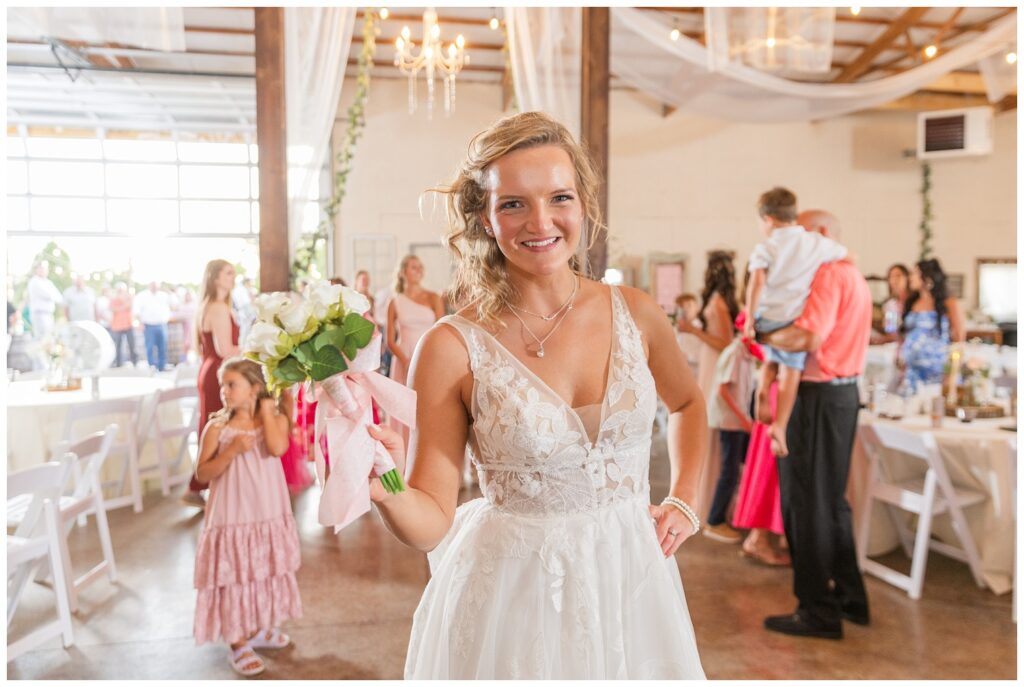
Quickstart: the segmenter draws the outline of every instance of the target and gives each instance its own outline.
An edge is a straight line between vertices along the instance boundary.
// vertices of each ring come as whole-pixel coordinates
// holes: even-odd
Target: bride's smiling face
[[[486,169],[485,178],[488,197],[483,221],[511,266],[529,274],[550,275],[565,267],[577,248],[581,236],[584,213],[577,187],[575,169],[568,153],[559,146],[545,145],[517,150],[497,160]]]

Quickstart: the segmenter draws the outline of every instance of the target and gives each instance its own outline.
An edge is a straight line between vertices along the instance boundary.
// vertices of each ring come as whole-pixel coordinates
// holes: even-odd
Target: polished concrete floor
[[[843,641],[792,638],[762,630],[764,615],[792,611],[791,570],[760,567],[738,556],[738,548],[697,537],[687,541],[677,556],[706,674],[712,679],[1016,679],[1017,627],[1011,620],[1011,595],[998,596],[974,586],[966,566],[937,554],[930,557],[922,600],[917,601],[873,578],[867,578],[873,621],[869,628],[847,624]],[[103,578],[82,592],[74,624],[75,645],[65,651],[57,638],[7,664],[8,679],[234,679],[223,645],[195,646],[192,637],[194,549],[202,518],[198,511],[151,492],[141,515],[124,508],[112,513],[111,524],[120,580],[115,586]],[[336,536],[316,523],[317,492],[312,488],[294,500],[302,544],[302,567],[298,574],[305,617],[285,627],[294,639],[293,647],[266,654],[266,679],[401,679],[412,616],[428,576],[426,557],[395,542],[372,512]],[[52,591],[36,584],[27,593],[8,635],[17,639],[33,622],[54,616]],[[92,523],[72,534],[72,556],[79,574],[98,561],[98,540]],[[668,471],[662,441],[653,458],[652,479],[656,500],[664,496]],[[891,554],[884,562],[910,567],[900,554]]]

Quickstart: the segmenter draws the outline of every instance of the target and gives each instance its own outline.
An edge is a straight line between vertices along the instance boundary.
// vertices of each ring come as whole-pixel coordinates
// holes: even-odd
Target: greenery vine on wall
[[[925,161],[922,165],[922,218],[919,226],[920,234],[920,253],[919,260],[928,260],[932,255],[932,239],[933,235],[932,228],[933,215],[930,195],[931,187],[931,164]]]
[[[346,192],[348,176],[351,171],[355,147],[365,128],[365,109],[368,98],[376,37],[379,33],[379,14],[377,10],[366,9],[362,33],[362,48],[359,54],[354,98],[347,111],[345,137],[335,159],[335,167],[332,196],[324,206],[322,218],[315,231],[302,237],[292,262],[291,275],[294,284],[310,278],[313,266],[319,263],[326,269],[326,253],[327,239],[334,226],[334,220],[339,211]]]

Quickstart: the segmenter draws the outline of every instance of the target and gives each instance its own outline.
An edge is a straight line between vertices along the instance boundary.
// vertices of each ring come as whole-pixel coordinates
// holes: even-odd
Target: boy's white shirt
[[[714,373],[712,387],[713,398],[706,400],[709,427],[713,429],[721,428],[723,423],[734,426],[725,429],[736,429],[742,424],[733,411],[719,394],[720,385],[734,382],[734,377],[746,376],[746,389],[733,389],[745,398],[733,397],[739,407],[746,412],[749,406],[754,386],[753,378],[754,370],[753,357],[737,334],[719,356]],[[736,365],[742,366],[739,376],[733,373]]]
[[[757,317],[780,322],[790,322],[796,319],[802,311],[815,275],[822,265],[845,258],[848,252],[846,248],[834,240],[817,233],[805,230],[801,225],[774,229],[767,239],[756,246],[750,257],[748,270],[766,269],[766,280],[758,306]]]

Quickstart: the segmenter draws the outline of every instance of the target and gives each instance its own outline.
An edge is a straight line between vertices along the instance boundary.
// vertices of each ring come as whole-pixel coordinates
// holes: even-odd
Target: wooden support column
[[[608,7],[582,7],[581,138],[593,159],[601,185],[599,192],[599,203],[602,217],[608,222],[608,171],[610,72],[610,15]],[[595,279],[603,278],[607,264],[607,234],[601,233],[590,250],[589,256],[592,272]]]
[[[280,7],[256,7],[255,15],[256,106],[259,182],[259,220],[260,287],[263,292],[289,290],[290,256],[289,252],[286,144],[285,60],[284,39],[284,10]]]

